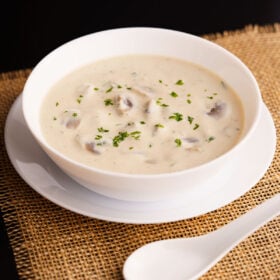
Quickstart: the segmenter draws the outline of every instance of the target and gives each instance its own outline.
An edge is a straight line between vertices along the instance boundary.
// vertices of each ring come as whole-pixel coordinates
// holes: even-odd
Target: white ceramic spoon
[[[158,241],[146,245],[138,249],[129,256],[125,263],[123,270],[123,275],[126,280],[179,280],[196,279],[205,273],[233,248],[240,242],[263,225],[275,217],[280,214],[280,194],[278,194],[225,226],[208,234],[197,237],[189,238],[182,238]]]

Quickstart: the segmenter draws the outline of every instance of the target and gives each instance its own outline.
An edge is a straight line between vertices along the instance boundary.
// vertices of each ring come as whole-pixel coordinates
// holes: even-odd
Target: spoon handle
[[[228,251],[234,247],[240,242],[262,226],[280,214],[280,193],[273,197],[249,211],[245,214],[213,233],[214,234],[220,235],[220,245],[223,249],[228,246]]]

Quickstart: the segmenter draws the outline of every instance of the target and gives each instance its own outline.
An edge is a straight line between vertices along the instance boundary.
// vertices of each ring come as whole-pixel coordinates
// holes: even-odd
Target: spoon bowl
[[[123,270],[123,275],[126,280],[138,280],[142,279],[149,280],[157,280],[155,279],[168,280],[175,279],[177,280],[196,279],[205,273],[233,248],[245,238],[269,221],[280,214],[280,194],[278,194],[225,226],[208,234],[196,237],[188,238],[183,238],[163,240],[150,243],[138,249],[131,254],[126,261]]]

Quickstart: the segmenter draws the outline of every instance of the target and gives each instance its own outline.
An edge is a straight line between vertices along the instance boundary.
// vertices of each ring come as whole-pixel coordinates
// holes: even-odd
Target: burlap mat
[[[1,157],[0,182],[0,203],[8,233],[15,257],[19,276],[24,279],[122,279],[121,272],[123,264],[127,256],[135,249],[149,242],[166,238],[186,237],[204,234],[220,227],[234,219],[273,195],[280,192],[279,173],[280,166],[279,155],[279,145],[272,165],[262,180],[253,188],[241,198],[222,208],[207,214],[191,219],[178,222],[150,225],[135,225],[107,222],[89,218],[70,212],[55,205],[42,197],[25,184],[15,171],[9,161],[4,147],[3,134],[4,123],[10,106],[22,89],[30,70],[23,70],[0,75]],[[273,116],[278,133],[280,122],[279,110],[280,106],[280,25],[276,24],[268,27],[248,27],[241,31],[227,32],[223,34],[209,35],[205,37],[223,46],[241,58],[253,72],[260,86],[264,100]],[[280,216],[248,238],[232,251],[201,279],[280,279]]]

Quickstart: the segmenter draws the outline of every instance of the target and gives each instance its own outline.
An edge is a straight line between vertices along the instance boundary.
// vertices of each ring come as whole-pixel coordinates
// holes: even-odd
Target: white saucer
[[[227,167],[231,171],[226,173],[226,180],[217,186],[216,190],[212,193],[201,194],[197,197],[182,197],[179,199],[171,201],[149,202],[130,202],[113,199],[100,195],[85,188],[75,182],[62,172],[49,158],[38,145],[27,128],[24,120],[21,107],[22,103],[22,99],[20,95],[11,108],[6,121],[5,134],[5,142],[8,154],[13,165],[21,177],[36,191],[44,197],[62,207],[83,215],[108,221],[128,223],[158,223],[176,221],[194,217],[211,211],[221,207],[229,203],[238,198],[246,192],[260,180],[268,168],[273,158],[276,144],[276,133],[272,118],[266,106],[264,104],[261,120],[253,136],[250,144],[242,148],[243,152],[237,160]]]

